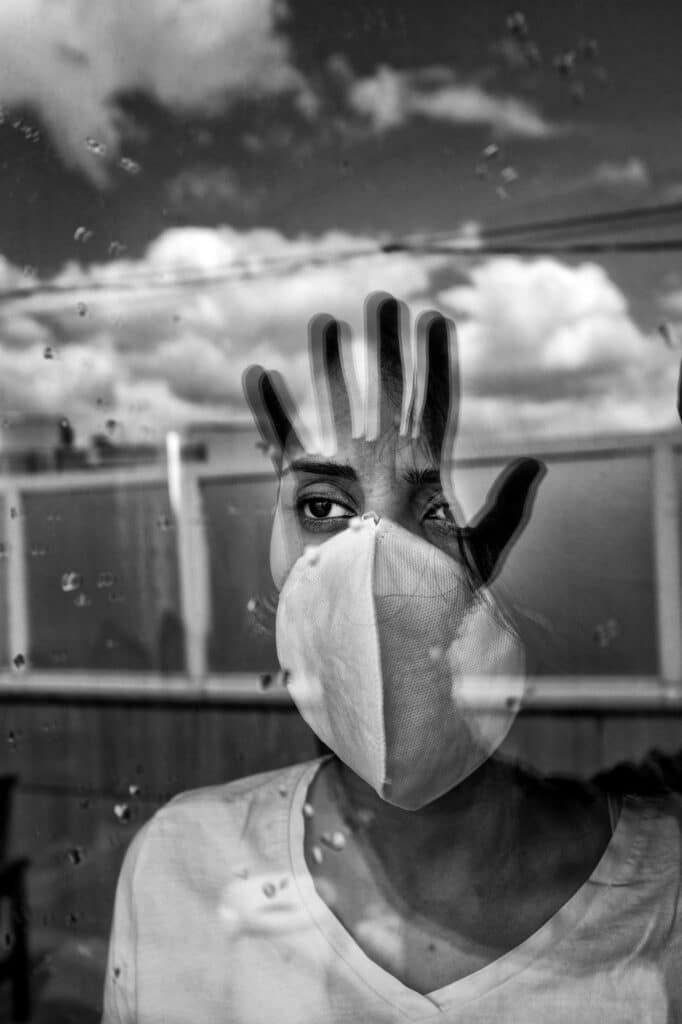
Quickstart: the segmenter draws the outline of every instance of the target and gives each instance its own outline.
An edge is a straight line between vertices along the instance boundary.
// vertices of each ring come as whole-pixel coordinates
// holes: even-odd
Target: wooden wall
[[[293,709],[273,706],[160,704],[71,701],[53,702],[4,699],[0,706],[4,741],[0,746],[0,772],[16,772],[19,780],[14,804],[11,837],[12,851],[30,856],[31,920],[36,929],[71,930],[74,935],[107,937],[116,881],[124,850],[137,829],[166,799],[183,790],[220,782],[315,757],[320,750],[317,740]],[[639,759],[654,747],[674,753],[682,747],[682,715],[572,714],[552,715],[528,712],[519,717],[504,746],[507,753],[548,771],[587,775],[626,759]],[[113,809],[119,804],[127,804],[131,819],[121,822]],[[137,795],[130,794],[129,787],[140,787]]]

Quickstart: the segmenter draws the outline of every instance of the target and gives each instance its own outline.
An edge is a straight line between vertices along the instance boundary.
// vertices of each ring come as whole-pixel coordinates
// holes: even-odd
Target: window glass
[[[664,1021],[680,1018],[682,757],[682,317],[679,15],[643,0],[574,4],[307,0],[4,0],[0,21],[0,1019],[111,1024],[422,1019]]]

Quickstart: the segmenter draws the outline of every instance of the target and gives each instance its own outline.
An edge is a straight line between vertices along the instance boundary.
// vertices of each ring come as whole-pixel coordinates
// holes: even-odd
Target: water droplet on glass
[[[83,226],[76,227],[74,234],[74,240],[84,243],[88,242],[93,236],[93,231],[90,230]]]
[[[553,65],[560,75],[570,76],[575,72],[576,53],[572,49],[563,53],[556,55],[553,60]]]
[[[43,358],[50,360],[54,358],[53,350],[51,346],[45,346],[43,353]]]
[[[500,177],[504,184],[509,184],[517,180],[519,176],[515,168],[511,166],[505,166],[500,173]]]
[[[127,246],[115,240],[109,243],[107,251],[108,255],[112,257],[116,257],[121,255],[127,250]]]
[[[518,10],[509,14],[506,19],[506,26],[509,32],[518,36],[525,36],[528,32],[528,27],[525,15],[522,11]]]
[[[113,974],[115,981],[119,978],[121,973],[121,969],[118,967],[114,967],[113,970]]]
[[[141,167],[139,163],[132,159],[124,156],[119,159],[118,166],[127,173],[132,175],[136,175],[140,173]]]
[[[14,747],[16,744],[16,737],[14,731],[9,730],[7,736],[7,742],[10,747]]]
[[[102,156],[106,155],[106,145],[93,137],[90,136],[85,139],[86,146],[94,155]]]
[[[157,517],[157,526],[162,530],[168,530],[172,528],[173,524],[171,518],[167,515],[164,514]]]
[[[140,793],[140,789],[139,785],[135,784],[130,784],[128,787],[128,792],[131,797],[137,797]]]
[[[664,322],[658,325],[658,332],[669,347],[673,348],[680,347],[680,341],[674,326],[668,322]]]
[[[278,787],[278,789],[279,795],[283,797],[287,797],[289,793],[288,789],[285,785],[281,784]]]
[[[304,816],[309,819],[314,816],[314,808],[312,804],[308,802],[304,803],[302,811]]]
[[[484,158],[487,160],[495,159],[499,156],[500,152],[499,146],[495,144],[490,144],[484,148],[483,153]]]
[[[375,816],[374,812],[366,808],[362,808],[357,811],[355,816],[361,827],[368,828],[373,823]]]
[[[115,817],[122,822],[126,822],[130,820],[131,814],[128,804],[124,803],[116,803],[113,809]]]
[[[591,59],[596,57],[599,52],[599,45],[596,39],[592,38],[581,38],[578,45],[578,48],[581,54],[587,58]]]
[[[574,82],[571,86],[569,95],[575,103],[583,103],[586,98],[586,91],[584,83],[580,82]]]
[[[26,660],[23,654],[19,653],[13,659],[13,664],[16,669],[20,669],[24,668],[26,664]]]
[[[76,866],[82,863],[83,858],[83,854],[82,849],[78,847],[74,847],[68,851],[68,858],[71,863]]]
[[[317,865],[322,864],[324,858],[322,850],[319,845],[313,845],[311,851],[311,855],[313,860]]]
[[[87,305],[83,302],[78,302],[76,306],[78,315],[82,317],[86,316],[88,309]]]
[[[276,895],[277,889],[275,885],[271,882],[267,882],[262,885],[262,890],[264,894],[267,898],[272,898]]]
[[[83,593],[79,593],[74,600],[74,605],[79,608],[87,607],[91,605],[90,599]]]
[[[330,848],[338,852],[344,848],[346,844],[346,838],[341,831],[335,831],[332,833],[328,832],[324,832],[321,837],[321,841]]]
[[[260,688],[264,690],[270,688],[273,682],[273,678],[271,673],[261,673],[259,677],[259,684]]]
[[[252,614],[256,611],[257,607],[257,600],[251,596],[247,603],[247,611]]]
[[[306,564],[309,566],[314,566],[320,561],[320,551],[318,545],[307,545],[304,552]]]
[[[96,584],[99,589],[108,588],[112,586],[114,582],[114,578],[113,574],[109,571],[104,571],[99,573]]]
[[[76,572],[66,572],[62,574],[61,581],[61,587],[64,592],[71,592],[79,589],[82,584],[82,578],[80,574]]]
[[[541,62],[542,57],[541,52],[537,44],[532,41],[527,41],[524,45],[522,51],[527,63],[530,65],[538,66]]]

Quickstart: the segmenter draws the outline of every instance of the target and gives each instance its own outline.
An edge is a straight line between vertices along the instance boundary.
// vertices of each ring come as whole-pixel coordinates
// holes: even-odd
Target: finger
[[[490,583],[500,572],[508,555],[530,519],[539,486],[547,471],[546,465],[533,458],[522,458],[508,465],[498,477],[488,494],[483,508],[464,532],[464,539],[468,554],[473,562],[481,583]]]
[[[242,379],[243,390],[258,429],[277,470],[281,471],[285,448],[301,448],[301,442],[294,426],[295,406],[284,381],[279,373],[265,371],[260,365],[251,365],[244,373]]]
[[[436,312],[431,311],[421,314],[417,324],[417,356],[414,379],[414,397],[411,413],[411,429],[413,438],[425,436],[436,458],[442,461],[451,459],[458,423],[460,393],[457,336],[455,323]]]
[[[346,322],[337,320],[337,334],[342,373],[350,409],[351,423],[351,433],[353,438],[360,438],[364,432],[364,405],[362,392],[356,371],[353,355],[353,345],[351,328]]]
[[[366,380],[365,385],[365,432],[368,440],[376,440],[397,423],[402,428],[407,422],[407,405],[410,396],[405,387],[405,346],[409,337],[407,308],[386,292],[377,292],[369,295],[365,303]]]
[[[309,350],[319,419],[323,436],[328,439],[327,449],[334,452],[340,431],[350,431],[351,437],[361,437],[363,430],[363,405],[353,361],[351,332],[348,325],[325,314],[320,314],[311,320],[309,326]]]
[[[313,391],[319,431],[316,447],[325,454],[333,454],[337,447],[337,426],[345,414],[349,416],[347,396],[342,378],[338,345],[338,333],[335,320],[327,314],[316,314],[308,323],[308,347],[313,383]]]

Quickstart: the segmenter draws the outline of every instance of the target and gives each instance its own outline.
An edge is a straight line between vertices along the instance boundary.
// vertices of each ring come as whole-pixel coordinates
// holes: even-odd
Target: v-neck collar
[[[294,879],[302,899],[320,933],[341,959],[377,996],[411,1020],[426,1020],[438,1017],[445,1011],[480,997],[502,984],[554,949],[559,941],[578,925],[594,902],[614,884],[623,885],[633,876],[639,862],[645,834],[642,826],[644,819],[635,809],[636,799],[626,796],[615,830],[600,859],[589,878],[551,918],[519,945],[478,970],[427,994],[422,994],[410,988],[368,956],[319,895],[305,859],[304,845],[305,829],[303,806],[313,779],[328,757],[307,764],[293,792],[290,805],[289,844]]]

